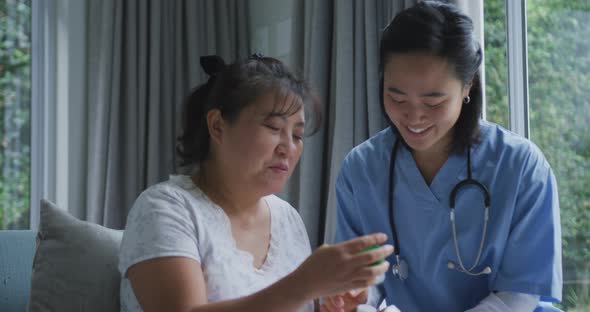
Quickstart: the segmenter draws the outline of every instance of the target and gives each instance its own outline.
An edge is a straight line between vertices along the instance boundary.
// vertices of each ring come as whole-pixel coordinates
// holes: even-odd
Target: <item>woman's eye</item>
[[[265,126],[273,131],[278,131],[281,130],[277,127],[270,125],[266,124]]]
[[[293,137],[295,140],[302,141],[303,139],[303,135],[293,135]]]

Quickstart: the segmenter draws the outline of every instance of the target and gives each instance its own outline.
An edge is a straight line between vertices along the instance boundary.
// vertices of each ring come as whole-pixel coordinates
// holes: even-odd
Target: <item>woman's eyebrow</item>
[[[286,122],[288,119],[288,117],[284,114],[276,112],[272,112],[265,114],[266,115],[265,119],[267,120],[273,118],[279,118]],[[300,121],[295,124],[295,127],[304,127],[305,125],[305,121]]]
[[[273,119],[274,118],[278,118],[286,122],[287,118],[284,114],[277,112],[266,112],[262,114],[265,120]]]

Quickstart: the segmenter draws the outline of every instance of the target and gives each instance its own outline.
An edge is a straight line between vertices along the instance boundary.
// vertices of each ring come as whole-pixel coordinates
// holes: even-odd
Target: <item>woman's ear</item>
[[[222,139],[224,121],[220,110],[216,109],[211,109],[213,110],[208,111],[206,117],[207,125],[210,137],[212,142],[220,143]]]

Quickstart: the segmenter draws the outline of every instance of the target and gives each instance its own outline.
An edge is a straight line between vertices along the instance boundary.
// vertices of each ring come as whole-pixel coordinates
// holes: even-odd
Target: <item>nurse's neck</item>
[[[430,148],[426,150],[420,151],[413,149],[412,154],[418,168],[427,185],[431,185],[432,182],[448,158],[450,154],[450,150],[446,144],[441,146],[436,146],[440,144],[436,144]]]

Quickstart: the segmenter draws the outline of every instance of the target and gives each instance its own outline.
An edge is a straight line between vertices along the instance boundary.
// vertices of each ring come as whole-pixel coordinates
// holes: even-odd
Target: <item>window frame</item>
[[[510,130],[526,138],[530,138],[529,103],[528,68],[527,31],[526,0],[505,0],[506,14],[507,55],[508,77],[508,89],[509,123]]]
[[[48,194],[56,192],[54,183],[49,183],[49,177],[54,176],[56,169],[50,164],[55,163],[55,131],[51,131],[51,120],[55,118],[56,105],[56,83],[51,74],[57,70],[56,57],[56,51],[52,44],[55,40],[56,34],[56,26],[53,22],[56,18],[55,0],[31,0],[31,14],[32,18],[31,33],[32,42],[31,51],[31,167],[30,200],[30,230],[38,231],[40,216],[40,202],[42,198],[46,198]]]
[[[32,17],[31,34],[32,41],[31,46],[31,126],[31,168],[30,172],[31,176],[30,183],[30,224],[29,226],[31,230],[38,230],[39,218],[39,213],[34,208],[35,204],[40,200],[40,194],[43,187],[43,160],[39,151],[40,147],[44,145],[44,137],[41,131],[44,121],[44,110],[42,105],[40,99],[44,91],[43,75],[41,74],[44,64],[42,51],[44,38],[43,24],[43,17],[40,13],[45,6],[45,2],[37,1],[33,0],[31,4],[31,13]]]

